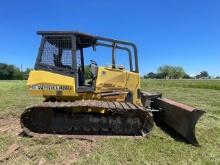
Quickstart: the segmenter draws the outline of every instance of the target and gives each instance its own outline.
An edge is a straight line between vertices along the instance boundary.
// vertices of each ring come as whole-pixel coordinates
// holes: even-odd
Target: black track
[[[153,125],[153,120],[152,115],[143,108],[143,107],[129,103],[107,102],[91,100],[80,100],[82,101],[68,102],[45,102],[39,105],[27,108],[21,116],[21,125],[25,133],[29,135],[32,132],[37,133],[60,134],[102,135],[143,135],[148,133],[152,129]],[[97,113],[97,110],[103,109],[108,113]]]

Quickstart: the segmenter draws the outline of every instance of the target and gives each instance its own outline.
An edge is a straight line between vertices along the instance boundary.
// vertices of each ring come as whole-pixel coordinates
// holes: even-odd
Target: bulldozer
[[[34,70],[29,73],[27,84],[31,95],[44,97],[44,101],[40,104],[27,107],[21,115],[20,121],[24,134],[32,136],[38,134],[84,135],[89,135],[132,136],[147,136],[154,126],[154,119],[170,128],[178,134],[189,143],[195,145],[199,145],[195,135],[195,126],[198,120],[205,111],[162,97],[162,93],[151,93],[141,90],[140,85],[140,79],[138,61],[137,47],[131,42],[102,37],[74,31],[38,31],[37,34],[42,36],[39,50],[36,61]],[[94,53],[101,48],[105,48],[110,50],[110,64],[106,65],[100,65],[93,59],[88,59],[89,55],[87,50],[89,49],[90,53]],[[127,68],[117,62],[117,53],[118,49],[124,53],[123,60],[128,62]],[[100,58],[107,58],[107,54],[99,54]]]

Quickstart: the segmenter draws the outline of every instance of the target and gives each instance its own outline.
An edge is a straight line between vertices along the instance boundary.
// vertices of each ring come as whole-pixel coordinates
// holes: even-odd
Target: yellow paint
[[[141,88],[140,87],[140,78],[138,73],[130,72],[124,70],[107,68],[105,67],[99,67],[98,72],[98,76],[96,82],[96,92],[98,93],[104,91],[109,91],[113,90],[120,91],[131,91],[133,95],[133,102],[139,104],[141,103],[140,99],[138,99],[137,89]],[[119,102],[119,97],[118,100]]]
[[[133,102],[139,104],[141,104],[141,101],[139,97],[138,99],[138,94],[137,90],[140,89],[140,77],[138,73],[131,72],[127,72],[127,75],[126,86],[131,92],[132,90],[133,98]]]
[[[111,88],[117,89],[124,88],[125,88],[126,80],[126,76],[125,71],[117,69],[112,69],[103,67],[99,67],[98,72],[98,76],[96,82],[96,86],[97,90],[95,91],[100,92],[106,90],[111,90]]]
[[[32,95],[51,96],[55,96],[57,95],[57,91],[55,90],[31,90],[31,86],[34,85],[48,85],[67,86],[71,89],[69,90],[63,90],[62,92],[62,96],[74,96],[76,95],[75,90],[75,79],[72,77],[62,75],[46,71],[38,70],[34,70],[30,72],[27,84],[30,89],[30,91]]]
[[[140,87],[140,83],[139,74],[118,69],[114,69],[103,67],[98,67],[98,75],[96,81],[96,90],[92,93],[77,93],[75,87],[75,79],[72,77],[49,72],[50,71],[35,70],[30,72],[27,85],[29,86],[32,95],[38,95],[46,97],[54,96],[54,97],[63,99],[68,98],[72,98],[73,100],[82,99],[99,99],[115,101],[124,101],[127,95],[126,92],[131,92],[133,96],[133,103],[140,104],[142,103],[138,97],[137,91]],[[49,85],[56,86],[68,86],[71,90],[63,90],[59,91],[55,90],[41,89],[33,90],[31,87],[34,85],[45,85],[45,86]],[[122,94],[113,96],[102,98],[100,95],[101,92],[107,92],[116,91]]]

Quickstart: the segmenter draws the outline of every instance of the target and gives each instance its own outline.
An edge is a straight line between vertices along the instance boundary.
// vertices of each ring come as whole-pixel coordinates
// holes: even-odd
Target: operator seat
[[[96,78],[97,77],[97,73],[98,69],[97,64],[95,61],[91,60],[90,69],[91,74],[92,72],[92,78]]]
[[[89,64],[89,69],[92,74],[91,81],[88,82],[88,84],[93,85],[95,84],[95,81],[97,77],[98,67],[96,62],[92,60],[90,60],[91,62],[90,66]]]

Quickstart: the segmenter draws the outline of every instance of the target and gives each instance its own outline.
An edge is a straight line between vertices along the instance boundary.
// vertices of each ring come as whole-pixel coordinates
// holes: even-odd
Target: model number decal
[[[70,86],[66,86],[52,85],[32,85],[31,87],[30,85],[30,90],[54,90],[58,91],[71,90],[71,87]]]

